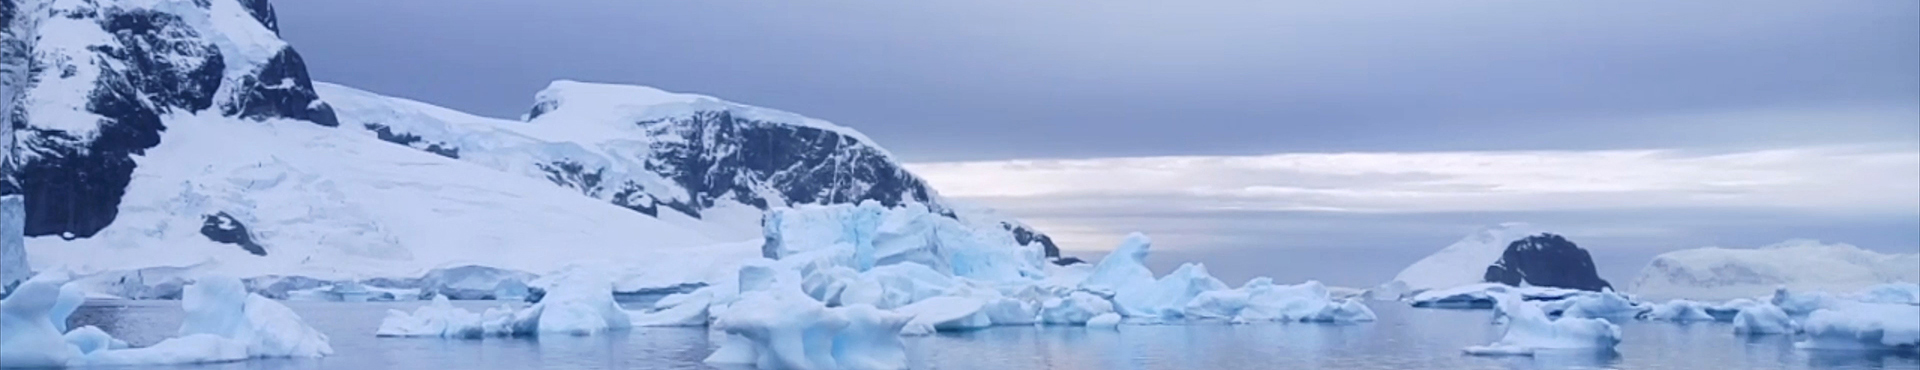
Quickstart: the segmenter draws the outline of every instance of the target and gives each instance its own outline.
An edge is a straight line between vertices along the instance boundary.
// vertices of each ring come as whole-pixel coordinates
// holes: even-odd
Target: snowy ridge
[[[1632,292],[1649,297],[1719,300],[1767,295],[1778,287],[1802,291],[1852,292],[1878,284],[1902,282],[1911,283],[1920,281],[1920,254],[1883,254],[1844,244],[1828,244],[1810,240],[1794,240],[1755,249],[1740,249],[1711,247],[1668,252],[1655,257],[1641,272],[1632,285]]]

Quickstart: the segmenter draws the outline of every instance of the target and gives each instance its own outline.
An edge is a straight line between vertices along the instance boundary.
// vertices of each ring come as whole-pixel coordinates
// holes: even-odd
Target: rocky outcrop
[[[1611,290],[1612,286],[1598,275],[1595,265],[1588,251],[1581,248],[1559,235],[1543,233],[1518,240],[1510,243],[1499,259],[1487,268],[1483,278],[1487,282],[1518,286],[1523,283],[1533,286],[1553,287],[1594,291]]]
[[[275,37],[277,25],[270,5],[264,0],[215,0],[184,2],[130,2],[108,1],[60,2],[27,0],[5,2],[8,19],[4,59],[25,65],[9,69],[26,75],[7,87],[26,103],[9,112],[19,146],[15,151],[17,191],[25,195],[26,236],[58,235],[69,239],[90,237],[113,222],[137,163],[132,159],[161,144],[167,127],[161,118],[167,114],[203,112],[215,108],[223,115],[255,119],[296,119],[331,126],[338,122],[328,105],[318,100],[299,54]],[[259,24],[219,22],[221,12],[243,12]],[[60,30],[64,37],[38,37],[42,29]]]

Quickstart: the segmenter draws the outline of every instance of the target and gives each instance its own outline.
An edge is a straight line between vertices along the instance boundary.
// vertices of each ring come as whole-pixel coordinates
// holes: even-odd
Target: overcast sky
[[[1538,222],[1596,250],[1606,277],[1624,280],[1656,252],[1707,245],[1756,246],[1799,236],[1841,241],[1886,251],[1920,250],[1920,1],[1362,1],[1308,2],[1026,1],[1000,0],[740,2],[592,0],[277,0],[283,36],[304,54],[314,78],[496,117],[518,117],[548,80],[565,79],[650,85],[796,112],[861,129],[951,196],[1001,208],[1058,235],[1074,253],[1096,257],[1130,230],[1146,231],[1165,251],[1159,269],[1187,259],[1207,262],[1227,281],[1262,275],[1366,286],[1482,225],[1508,221]]]

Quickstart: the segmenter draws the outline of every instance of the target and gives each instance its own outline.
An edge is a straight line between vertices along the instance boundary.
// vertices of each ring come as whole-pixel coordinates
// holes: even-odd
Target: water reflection
[[[1588,369],[1592,368],[1669,369],[1920,369],[1916,353],[1797,350],[1791,336],[1733,336],[1731,326],[1723,323],[1680,324],[1630,321],[1620,323],[1624,340],[1616,351],[1550,351],[1531,357],[1490,358],[1461,355],[1460,348],[1492,342],[1501,332],[1488,311],[1418,310],[1392,303],[1375,303],[1379,322],[1353,325],[1289,324],[1150,326],[1122,326],[1116,330],[1073,327],[1005,327],[905,339],[913,369],[1066,369],[1070,370],[1255,369]],[[274,370],[337,369],[713,369],[700,361],[713,350],[703,328],[646,328],[592,337],[561,336],[529,339],[447,340],[435,338],[378,338],[371,336],[388,309],[411,310],[424,303],[335,303],[289,302],[289,306],[331,337],[337,355],[319,360],[263,360],[178,369],[251,369]],[[94,325],[140,346],[176,335],[181,313],[177,302],[91,302],[74,316],[74,325]],[[491,302],[455,302],[473,311],[499,305]]]

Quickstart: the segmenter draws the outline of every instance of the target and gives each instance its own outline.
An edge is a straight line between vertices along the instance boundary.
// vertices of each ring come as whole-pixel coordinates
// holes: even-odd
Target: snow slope
[[[1827,244],[1809,240],[1795,240],[1760,248],[1742,249],[1711,247],[1668,252],[1655,257],[1633,282],[1631,291],[1644,297],[1718,300],[1764,296],[1781,287],[1796,291],[1835,292],[1853,292],[1883,283],[1920,282],[1920,254],[1883,254],[1844,244]]]
[[[644,86],[601,84],[561,80],[536,94],[533,109],[520,121],[481,117],[421,102],[324,83],[315,83],[320,95],[335,106],[342,123],[351,130],[410,147],[513,174],[543,179],[591,198],[602,200],[725,240],[759,239],[761,212],[775,208],[813,204],[854,204],[871,200],[890,207],[916,202],[970,225],[998,227],[1014,232],[1021,245],[1041,244],[1050,257],[1058,253],[1049,238],[1006,216],[946,201],[918,177],[906,171],[886,150],[856,131],[821,120],[701,95],[668,92]]]
[[[1437,252],[1409,265],[1384,286],[1404,285],[1404,293],[1412,293],[1426,290],[1450,288],[1483,282],[1486,267],[1500,259],[1507,246],[1512,242],[1538,232],[1532,225],[1521,223],[1504,223],[1477,231]]]
[[[125,195],[118,220],[91,238],[68,240],[55,236],[32,237],[26,245],[36,267],[67,267],[81,272],[192,265],[212,261],[205,270],[238,276],[297,275],[326,279],[399,276],[412,278],[441,265],[472,264],[528,271],[552,272],[577,260],[648,261],[664,253],[684,253],[681,249],[712,244],[715,240],[646,216],[586,198],[537,179],[516,176],[300,121],[276,120],[257,122],[207,115],[169,115],[168,142],[137,158],[140,164]],[[254,255],[237,246],[213,242],[201,234],[202,216],[220,212],[231,215],[262,241],[266,255]]]

